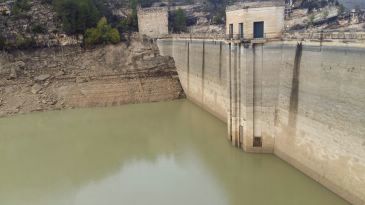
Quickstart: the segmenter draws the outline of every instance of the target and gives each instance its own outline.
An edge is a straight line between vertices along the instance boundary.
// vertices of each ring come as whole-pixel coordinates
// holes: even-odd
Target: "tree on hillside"
[[[345,8],[342,4],[339,4],[338,7],[338,13],[336,14],[340,15],[344,13],[346,9]]]
[[[230,5],[236,2],[238,0],[207,0],[207,2],[205,5],[205,11],[209,13],[213,24],[220,24],[224,23],[225,15],[225,9],[227,5]]]
[[[91,28],[86,30],[85,35],[84,42],[86,46],[89,46],[102,43],[107,44],[107,43],[111,43],[115,44],[119,42],[120,42],[120,34],[118,30],[114,28],[113,28],[108,24],[107,19],[104,17],[100,19],[95,28]]]
[[[2,36],[4,35],[0,34],[0,49],[4,49],[6,45],[6,39]]]
[[[179,8],[179,9],[171,14],[172,25],[171,23],[170,28],[173,32],[181,33],[179,32],[185,32],[186,30],[186,26],[187,18],[185,13],[184,10],[183,10]]]
[[[55,4],[56,10],[62,21],[63,27],[66,32],[70,34],[84,33],[85,29],[95,26],[97,22],[100,17],[100,13],[96,6],[92,0],[80,0],[76,1],[72,0],[58,0]]]
[[[125,18],[119,21],[119,23],[117,26],[119,32],[133,31],[137,31],[138,30],[138,26],[137,9],[137,4],[138,4],[137,0],[131,0],[129,3],[129,7],[131,10],[132,11],[130,15],[129,15]]]
[[[130,3],[130,7],[132,10],[131,16],[129,18],[129,27],[131,28],[135,27],[133,28],[138,28],[138,24],[137,11],[137,4],[138,4],[137,0],[131,0]]]
[[[160,0],[138,0],[138,4],[139,4],[143,7],[148,7],[152,6],[152,4],[159,1]]]
[[[16,0],[12,9],[12,13],[15,15],[17,15],[23,12],[30,10],[31,6],[29,2],[29,0]]]
[[[322,8],[328,5],[330,2],[326,0],[303,0],[301,3],[301,7],[303,8],[307,8],[309,12],[311,12],[316,9]]]
[[[316,15],[312,14],[308,16],[308,21],[307,26],[309,27],[314,25],[315,16]]]
[[[329,15],[329,12],[330,11],[326,10],[322,12],[322,18],[327,19]]]

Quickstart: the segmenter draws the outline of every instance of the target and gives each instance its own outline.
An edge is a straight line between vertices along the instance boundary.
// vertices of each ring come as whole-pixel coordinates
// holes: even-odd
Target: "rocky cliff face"
[[[1,52],[0,57],[0,116],[36,111],[91,106],[102,106],[129,103],[146,102],[177,99],[184,95],[178,78],[173,59],[169,57],[160,56],[157,47],[147,39],[141,39],[134,37],[129,45],[123,44],[103,46],[89,50],[85,50],[77,46],[56,47],[24,51],[20,50],[10,52]]]
[[[16,15],[10,12],[13,4],[12,1],[3,4],[9,8],[9,14],[3,13],[0,14],[0,36],[5,39],[6,43],[11,47],[15,46],[20,47],[24,46],[28,47],[30,44],[34,47],[46,47],[64,45],[77,45],[82,42],[82,38],[77,36],[68,36],[62,32],[61,23],[51,5],[44,3],[40,0],[34,0],[30,2],[29,11],[24,11]]]
[[[54,71],[63,70],[77,72],[77,70],[86,70],[90,73],[105,73],[109,74],[126,70],[157,68],[166,65],[168,65],[170,69],[174,67],[172,59],[160,56],[157,47],[147,39],[142,39],[136,36],[131,39],[130,45],[123,43],[116,45],[111,45],[101,46],[91,49],[85,49],[78,46],[70,46],[54,47],[41,49],[21,50],[17,50],[9,52],[2,52],[0,62],[0,74],[5,77],[11,78],[11,70],[16,70],[17,75],[21,77],[27,77]]]

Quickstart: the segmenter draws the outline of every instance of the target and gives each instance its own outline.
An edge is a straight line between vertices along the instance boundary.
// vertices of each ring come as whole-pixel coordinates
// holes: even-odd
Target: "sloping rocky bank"
[[[173,58],[160,56],[157,46],[149,40],[134,36],[128,43],[121,43],[117,45],[108,45],[86,50],[78,46],[58,47],[29,50],[19,50],[8,52],[1,52],[0,57],[0,116],[2,117],[16,114],[47,110],[68,109],[77,107],[108,106],[131,103],[152,102],[178,99],[185,97],[176,70]]]

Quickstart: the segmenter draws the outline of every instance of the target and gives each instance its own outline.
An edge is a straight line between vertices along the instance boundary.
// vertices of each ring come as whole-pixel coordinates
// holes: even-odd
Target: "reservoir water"
[[[0,119],[0,205],[161,205],[306,205],[337,205],[348,204],[344,200],[273,155],[249,154],[231,146],[226,139],[227,128],[225,124],[208,113],[186,100],[169,102],[131,105],[109,108],[80,109],[31,114]]]

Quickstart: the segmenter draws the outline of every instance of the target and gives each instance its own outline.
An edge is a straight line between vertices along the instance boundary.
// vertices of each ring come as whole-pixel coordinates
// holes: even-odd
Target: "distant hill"
[[[351,9],[355,8],[356,6],[360,6],[360,8],[365,9],[365,0],[339,0],[339,2],[341,2],[346,8]]]

